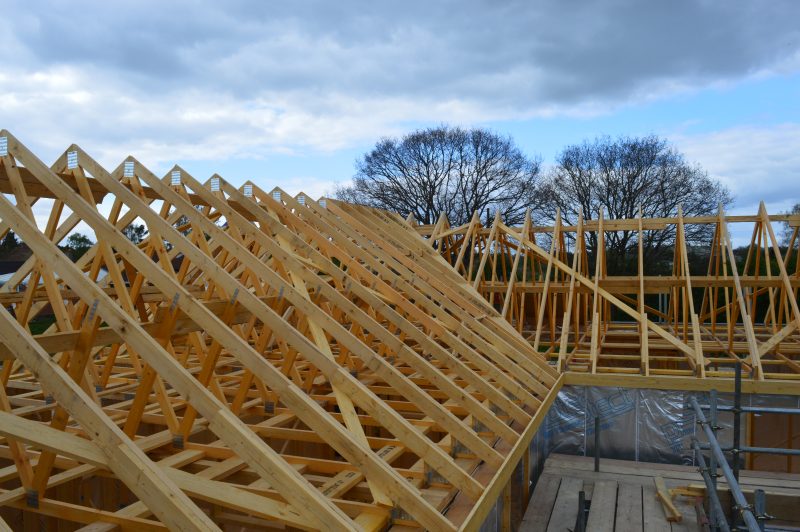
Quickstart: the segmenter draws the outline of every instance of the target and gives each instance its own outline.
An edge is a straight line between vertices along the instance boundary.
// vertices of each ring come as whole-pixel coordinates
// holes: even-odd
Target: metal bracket
[[[753,513],[753,506],[748,504],[749,505],[734,505],[734,509],[739,515],[743,515],[745,511],[751,511],[749,512]]]
[[[123,173],[123,177],[128,178],[133,178],[134,176],[134,162],[132,161],[126,161],[124,162]]]
[[[28,489],[25,494],[26,505],[31,508],[39,508],[39,499],[38,490]]]

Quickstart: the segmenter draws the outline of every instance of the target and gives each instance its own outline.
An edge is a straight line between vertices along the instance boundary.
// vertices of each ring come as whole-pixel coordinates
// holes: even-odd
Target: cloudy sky
[[[601,1],[371,2],[364,1],[276,2],[50,1],[0,0],[0,126],[9,129],[49,164],[73,141],[112,168],[130,153],[161,173],[177,162],[201,179],[216,171],[235,184],[250,178],[268,188],[276,185],[316,197],[351,178],[354,160],[382,136],[400,135],[417,127],[443,123],[488,127],[513,136],[523,150],[550,163],[565,145],[600,135],[661,134],[731,188],[737,199],[735,212],[753,212],[762,198],[774,212],[800,201],[800,5],[799,1]]]

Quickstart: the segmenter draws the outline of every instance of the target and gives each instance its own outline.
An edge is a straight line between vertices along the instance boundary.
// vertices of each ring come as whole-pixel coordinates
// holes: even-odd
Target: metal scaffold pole
[[[696,437],[693,441],[693,446],[697,463],[706,486],[707,497],[709,502],[709,506],[711,521],[711,530],[726,532],[730,532],[730,528],[726,520],[716,488],[715,475],[715,471],[708,467]]]
[[[741,489],[733,469],[729,466],[723,451],[716,438],[711,424],[707,419],[703,412],[701,407],[696,398],[692,397],[690,401],[697,417],[697,421],[701,426],[706,437],[712,454],[715,458],[726,480],[734,502],[736,514],[741,517],[749,532],[760,532],[760,527]],[[701,455],[699,443],[695,441],[696,450],[698,455]],[[709,494],[710,500],[717,496],[716,491]]]

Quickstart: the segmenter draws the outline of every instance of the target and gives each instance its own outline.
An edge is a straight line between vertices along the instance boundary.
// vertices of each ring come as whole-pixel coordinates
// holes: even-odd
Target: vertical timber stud
[[[747,306],[738,271],[737,263],[734,255],[729,232],[727,226],[727,222],[722,204],[720,204],[719,209],[720,229],[729,260],[735,288],[735,294],[737,298],[745,332],[750,359],[755,379],[763,380],[764,377],[758,345],[756,339],[752,321],[747,310]]]
[[[644,278],[645,272],[644,268],[643,251],[644,246],[643,241],[644,236],[643,233],[642,208],[640,204],[637,221],[638,237],[637,246],[638,250],[638,274],[639,278],[638,305],[638,309],[639,317],[638,322],[640,338],[640,358],[641,356],[640,369],[641,373],[645,376],[649,376],[650,372],[649,357],[649,331],[647,327],[647,314],[645,311],[645,299]]]

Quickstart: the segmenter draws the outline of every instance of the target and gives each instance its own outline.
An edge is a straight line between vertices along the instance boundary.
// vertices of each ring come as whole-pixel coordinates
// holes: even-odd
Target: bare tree
[[[603,137],[565,148],[558,157],[555,165],[542,187],[542,194],[546,199],[542,208],[543,214],[552,221],[555,217],[556,209],[560,207],[563,223],[571,225],[576,223],[578,214],[582,210],[585,219],[597,219],[602,206],[605,218],[628,219],[637,218],[641,206],[643,216],[651,218],[675,216],[680,205],[685,217],[716,214],[720,203],[727,205],[732,202],[732,195],[721,183],[710,178],[702,168],[688,163],[683,156],[657,135],[637,138],[621,137],[614,139]],[[610,271],[621,272],[635,268],[635,262],[626,258],[626,252],[637,245],[637,231],[606,232],[607,265]],[[650,264],[669,259],[676,232],[673,225],[662,231],[645,231],[643,237],[645,259]],[[689,245],[708,239],[714,226],[694,224],[687,227],[687,241]],[[587,242],[592,257],[597,244],[596,233],[591,233]]]
[[[372,150],[356,162],[356,173],[351,186],[337,188],[335,196],[343,200],[400,212],[405,215],[410,212],[422,223],[434,223],[442,211],[454,226],[468,222],[475,211],[487,216],[499,210],[506,223],[513,224],[521,223],[526,208],[536,202],[535,189],[541,166],[539,160],[525,156],[509,137],[503,137],[485,129],[466,129],[443,126],[412,132],[401,139],[387,138],[381,139]]]
[[[790,226],[788,222],[783,224],[783,228],[781,236],[781,244],[784,246],[789,246],[791,242],[790,241],[794,231],[794,228]],[[784,213],[788,215],[796,215],[800,214],[800,203],[796,203],[792,208]],[[795,240],[795,246],[797,243]]]
[[[148,231],[145,225],[141,224],[131,224],[123,229],[123,233],[132,243],[137,244],[141,243],[147,236]]]

